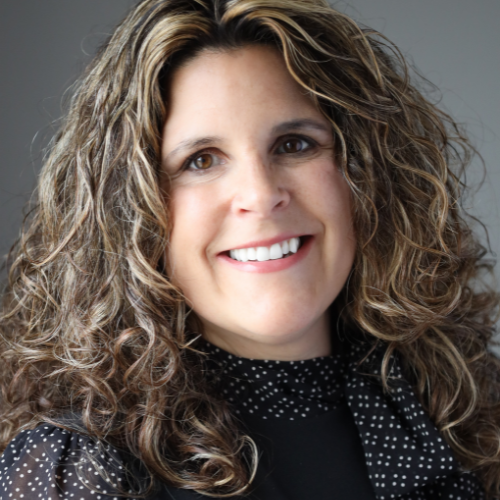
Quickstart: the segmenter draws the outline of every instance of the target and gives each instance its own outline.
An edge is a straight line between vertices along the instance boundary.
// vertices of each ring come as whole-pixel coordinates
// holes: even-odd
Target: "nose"
[[[238,172],[234,179],[235,182],[232,201],[232,208],[234,212],[240,215],[246,213],[253,214],[262,218],[269,218],[276,210],[282,210],[290,203],[290,193],[285,184],[285,178],[274,165],[269,165],[256,155],[244,159],[236,170]]]

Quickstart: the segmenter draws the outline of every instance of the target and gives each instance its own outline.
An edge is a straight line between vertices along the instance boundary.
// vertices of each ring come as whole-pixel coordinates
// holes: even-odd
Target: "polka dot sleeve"
[[[120,486],[124,489],[124,471],[118,452],[110,446],[98,447],[90,438],[50,425],[42,425],[33,430],[23,431],[13,439],[0,458],[0,500],[19,500],[23,499],[52,500],[66,499],[83,500],[122,500],[126,498],[118,494]]]

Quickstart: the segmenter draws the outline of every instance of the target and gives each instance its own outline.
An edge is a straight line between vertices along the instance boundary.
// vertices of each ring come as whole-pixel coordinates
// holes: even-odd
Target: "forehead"
[[[177,113],[187,111],[193,107],[213,109],[231,108],[236,110],[244,106],[266,106],[273,110],[289,106],[294,107],[314,107],[313,103],[305,91],[293,78],[287,69],[282,55],[273,47],[256,45],[225,51],[206,50],[178,69],[172,77],[168,97],[169,118],[173,118]]]

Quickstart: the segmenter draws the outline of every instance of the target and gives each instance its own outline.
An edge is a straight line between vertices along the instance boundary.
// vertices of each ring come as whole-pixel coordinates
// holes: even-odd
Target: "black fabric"
[[[380,366],[384,350],[383,343],[367,357],[372,345],[358,336],[353,336],[335,347],[336,355],[297,362],[281,362],[238,358],[202,340],[198,346],[208,352],[210,372],[262,454],[257,475],[252,485],[251,500],[357,499],[365,500],[397,498],[405,500],[454,499],[482,500],[486,497],[474,474],[462,470],[448,446],[422,408],[401,370],[401,363],[396,353],[390,360],[390,392],[384,393],[380,381]],[[127,475],[124,469],[134,467],[123,453],[107,445],[96,445],[90,438],[54,426],[44,425],[32,431],[25,431],[13,440],[0,459],[0,500],[28,498],[51,499],[66,498],[108,500],[119,497],[112,493],[116,484],[124,484]],[[162,484],[148,500],[190,500],[207,498],[192,491],[181,490]]]
[[[245,417],[245,424],[249,434],[255,441],[261,453],[257,474],[253,482],[250,495],[246,497],[250,500],[302,500],[311,498],[317,500],[375,500],[375,496],[368,476],[361,444],[347,404],[344,402],[339,404],[335,410],[307,420],[267,420],[257,417]],[[163,485],[162,489],[154,496],[154,500],[172,499],[179,500],[188,500],[206,498],[195,493],[176,490]]]
[[[341,500],[375,500],[375,495],[367,473],[362,446],[348,406],[345,401],[339,403],[335,410],[313,418],[294,421],[264,420],[257,417],[247,417],[246,421],[251,435],[264,453],[255,486],[254,498],[283,500],[312,498],[320,500],[333,498]]]

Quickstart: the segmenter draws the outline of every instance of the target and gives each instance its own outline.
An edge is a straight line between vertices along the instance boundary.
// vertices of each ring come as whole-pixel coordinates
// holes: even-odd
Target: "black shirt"
[[[383,500],[393,498],[416,500],[439,499],[484,500],[485,495],[477,479],[472,473],[461,470],[449,447],[422,408],[402,373],[397,353],[391,359],[391,393],[384,393],[380,380],[380,364],[384,350],[383,345],[374,350],[363,364],[357,365],[371,345],[356,341],[344,343],[335,355],[297,361],[252,360],[235,356],[202,340],[199,347],[208,352],[210,370],[243,426],[256,443],[261,454],[257,474],[251,486],[250,500]],[[124,455],[110,445],[94,443],[89,437],[46,424],[33,430],[21,432],[11,443],[0,459],[0,500],[31,499],[55,500],[61,498],[108,500],[122,498],[114,494],[116,484],[125,484]],[[208,498],[196,493],[160,484],[158,491],[147,500],[190,500]],[[86,449],[94,459],[94,463],[88,463]]]

